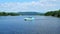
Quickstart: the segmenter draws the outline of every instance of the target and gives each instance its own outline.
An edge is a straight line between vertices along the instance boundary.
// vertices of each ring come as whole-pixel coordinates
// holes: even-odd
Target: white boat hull
[[[24,18],[24,20],[34,20],[34,18]]]

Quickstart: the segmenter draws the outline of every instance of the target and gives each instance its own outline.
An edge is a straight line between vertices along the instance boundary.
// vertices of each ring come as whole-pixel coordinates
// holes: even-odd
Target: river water
[[[0,34],[60,34],[60,18],[49,16],[30,16],[31,17],[36,18],[34,20],[30,21],[25,21],[24,18],[29,17],[29,16],[4,16],[0,16]]]

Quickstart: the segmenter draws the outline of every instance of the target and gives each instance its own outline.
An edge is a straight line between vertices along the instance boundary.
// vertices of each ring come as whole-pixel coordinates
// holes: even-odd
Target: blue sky
[[[37,0],[0,0],[0,2],[28,2],[35,1],[39,1]]]
[[[21,12],[30,11],[41,12],[45,12],[53,10],[59,10],[60,8],[60,0],[0,0],[0,11],[13,12],[19,12],[23,11]]]

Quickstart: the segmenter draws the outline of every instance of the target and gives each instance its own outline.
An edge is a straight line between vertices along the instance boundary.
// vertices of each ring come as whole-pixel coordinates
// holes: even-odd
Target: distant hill
[[[44,13],[34,12],[19,12],[20,15],[42,15]]]

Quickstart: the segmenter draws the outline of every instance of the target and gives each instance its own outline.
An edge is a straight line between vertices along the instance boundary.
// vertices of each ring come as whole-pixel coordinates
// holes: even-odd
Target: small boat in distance
[[[24,18],[25,21],[31,21],[35,19],[36,18],[30,17]]]

